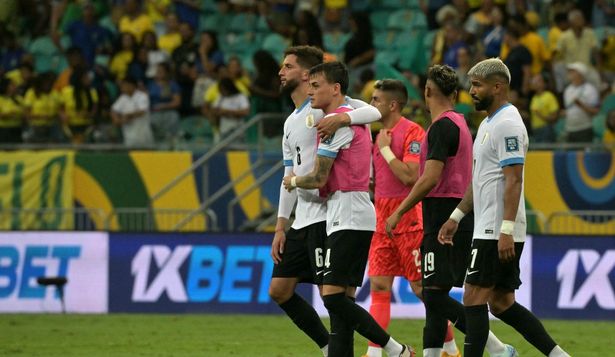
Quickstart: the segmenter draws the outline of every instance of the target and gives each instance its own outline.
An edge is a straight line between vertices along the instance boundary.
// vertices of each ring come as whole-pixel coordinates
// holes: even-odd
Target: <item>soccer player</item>
[[[434,65],[429,69],[424,94],[427,106],[431,114],[432,122],[421,145],[420,156],[420,176],[407,197],[387,220],[386,228],[387,234],[391,235],[404,214],[422,200],[424,236],[421,248],[422,254],[423,301],[426,309],[426,322],[423,332],[423,352],[425,357],[440,357],[449,319],[460,331],[466,332],[464,306],[449,296],[449,292],[453,286],[462,286],[469,257],[473,223],[470,216],[460,222],[454,246],[439,244],[438,239],[438,230],[461,200],[466,189],[470,183],[472,172],[472,139],[463,115],[453,110],[457,89],[458,81],[454,70],[450,66]],[[488,350],[491,356],[514,356],[516,352],[511,346],[505,345],[489,332]]]
[[[464,346],[464,357],[482,356],[489,328],[488,312],[515,328],[529,342],[545,355],[552,357],[569,356],[553,340],[536,317],[529,311],[515,301],[515,290],[521,285],[519,261],[526,233],[526,221],[523,182],[524,163],[528,147],[528,134],[518,110],[508,102],[510,71],[500,59],[492,58],[478,63],[468,73],[472,86],[470,91],[477,111],[486,111],[488,115],[480,124],[473,149],[474,166],[472,180],[463,199],[440,230],[438,239],[445,244],[458,244],[456,233],[461,219],[473,209],[475,218],[470,263],[467,269],[464,296],[467,330]]]
[[[320,189],[322,196],[327,197],[327,236],[323,253],[323,283],[322,290],[323,300],[331,318],[331,337],[329,347],[329,356],[337,357],[351,355],[352,351],[348,351],[346,341],[350,340],[354,329],[363,336],[383,347],[389,356],[414,356],[414,352],[410,347],[398,343],[380,327],[370,314],[347,297],[355,292],[356,287],[361,285],[368,255],[371,238],[376,224],[374,207],[369,197],[370,153],[372,144],[369,130],[365,125],[339,128],[332,136],[319,144],[316,161],[312,172],[302,176],[286,176],[283,181],[286,188],[292,190],[297,187],[307,189]],[[348,73],[346,67],[339,62],[330,62],[313,67],[310,71],[310,93],[312,107],[321,109],[327,114],[343,112],[350,110],[344,104],[344,96],[348,87]]]
[[[322,349],[323,355],[327,356],[327,349],[329,334],[313,307],[294,291],[299,282],[308,282],[319,284],[322,277],[322,251],[326,234],[325,224],[326,216],[325,202],[319,195],[318,190],[297,190],[290,193],[281,186],[279,202],[278,218],[272,246],[271,255],[275,264],[269,290],[270,296],[285,312],[298,327],[303,331]],[[283,156],[285,168],[285,175],[296,174],[303,175],[312,171],[316,155],[317,135],[314,123],[325,114],[320,110],[310,108],[308,93],[308,73],[310,68],[323,62],[323,54],[321,50],[311,46],[299,46],[286,49],[282,67],[279,72],[283,91],[290,94],[297,109],[285,120],[283,142]],[[350,100],[350,105],[361,108],[333,117],[333,122],[343,121],[347,124],[352,120],[368,122],[377,120],[381,117],[377,109],[358,100]],[[295,220],[287,235],[285,229],[296,201]]]
[[[410,210],[394,231],[392,238],[387,237],[385,230],[386,220],[405,198],[418,178],[420,149],[425,133],[422,127],[400,115],[408,100],[406,87],[400,80],[384,79],[376,82],[371,103],[381,112],[383,128],[376,139],[372,152],[375,186],[376,230],[373,234],[369,253],[368,273],[370,278],[371,300],[370,313],[379,324],[386,330],[390,321],[391,288],[395,276],[401,276],[406,278],[415,294],[422,300],[421,267],[421,257],[420,248],[423,237],[423,227],[421,207],[420,203]],[[459,354],[452,332],[452,328],[448,326],[444,356],[458,356]],[[381,357],[381,347],[370,341],[365,357]]]

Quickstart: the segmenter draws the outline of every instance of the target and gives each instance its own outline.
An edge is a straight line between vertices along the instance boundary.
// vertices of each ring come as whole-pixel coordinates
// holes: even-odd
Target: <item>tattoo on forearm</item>
[[[297,182],[298,186],[305,188],[318,188],[322,186],[327,180],[332,166],[335,158],[330,158],[322,156],[317,156],[317,158],[314,169],[309,175],[302,177],[301,181]]]

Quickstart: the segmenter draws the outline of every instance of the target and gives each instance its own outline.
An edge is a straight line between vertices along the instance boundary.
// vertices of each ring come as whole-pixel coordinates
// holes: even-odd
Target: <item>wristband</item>
[[[464,218],[465,214],[463,211],[458,208],[455,208],[455,209],[452,213],[449,218],[457,223],[458,223]]]
[[[515,222],[513,221],[507,220],[503,220],[500,230],[500,233],[508,235],[512,235],[514,228]]]
[[[290,183],[291,187],[297,187],[296,181],[297,177],[295,176],[294,175],[291,179]]]
[[[392,151],[390,147],[391,146],[385,146],[379,149],[382,156],[388,164],[389,163],[396,158],[395,154]]]

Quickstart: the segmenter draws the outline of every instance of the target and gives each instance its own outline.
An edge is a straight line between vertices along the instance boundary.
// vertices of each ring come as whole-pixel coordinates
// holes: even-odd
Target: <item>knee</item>
[[[372,280],[374,281],[370,281],[370,283],[371,291],[382,292],[390,291],[392,287],[387,284],[376,280]]]
[[[497,295],[497,294],[491,298],[488,302],[490,311],[493,315],[498,315],[509,309],[514,303],[514,297],[506,295],[508,294],[502,295]]]
[[[271,299],[279,305],[287,301],[293,296],[294,290],[290,289],[283,285],[271,284],[269,288],[269,295]]]
[[[327,295],[322,297],[324,305],[329,312],[334,312],[339,311],[342,306],[347,299],[345,295],[343,294],[333,294],[331,295]]]

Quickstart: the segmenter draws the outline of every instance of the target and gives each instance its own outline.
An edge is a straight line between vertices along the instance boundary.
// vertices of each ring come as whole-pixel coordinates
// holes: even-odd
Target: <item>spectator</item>
[[[26,121],[29,127],[25,135],[25,142],[40,143],[54,141],[58,141],[61,136],[58,130],[57,122],[60,106],[60,101],[56,92],[52,91],[55,75],[51,72],[46,72],[38,75],[34,81],[34,86],[27,91],[24,99],[25,113]]]
[[[545,75],[541,73],[533,76],[531,82],[531,86],[534,93],[530,103],[531,122],[532,134],[531,138],[534,142],[543,143],[552,143],[556,141],[557,137],[555,126],[559,118],[559,103],[555,95],[547,89],[547,83],[545,79]]]
[[[181,45],[182,41],[181,35],[179,31],[179,21],[177,15],[174,13],[170,13],[166,15],[165,22],[165,29],[164,33],[158,37],[158,47],[164,51],[170,56],[171,56],[174,50]]]
[[[568,19],[570,24],[570,28],[562,33],[558,41],[556,52],[556,56],[560,62],[554,69],[556,76],[557,86],[558,90],[564,87],[566,80],[566,65],[579,62],[584,64],[587,70],[586,79],[597,87],[601,84],[598,74],[593,67],[592,63],[600,64],[598,41],[593,30],[585,26],[585,18],[583,14],[580,10],[573,10],[568,15]]]
[[[11,80],[17,87],[17,91],[19,95],[23,96],[26,92],[32,85],[35,78],[34,68],[30,62],[22,62],[18,68],[6,73],[5,77]]]
[[[74,46],[66,49],[66,56],[68,67],[63,70],[55,81],[54,86],[55,91],[61,92],[64,87],[70,85],[70,79],[73,72],[77,69],[86,68],[86,62],[83,56],[82,51],[79,47]]]
[[[431,64],[438,64],[442,63],[447,44],[447,29],[451,27],[459,26],[459,18],[454,6],[450,5],[446,5],[437,11],[436,19],[440,26],[436,33],[432,47]]]
[[[234,130],[242,124],[244,118],[249,114],[250,108],[248,97],[239,91],[232,79],[228,77],[224,77],[219,81],[220,97],[213,105],[212,117],[210,118],[213,126],[218,127],[218,135],[213,136],[216,142],[229,135]]]
[[[148,68],[148,50],[143,46],[137,46],[134,53],[132,61],[129,63],[126,75],[133,78],[137,81],[139,88],[143,90],[147,86],[148,80],[146,73]]]
[[[23,98],[17,94],[17,87],[12,81],[7,78],[0,77],[0,144],[9,143],[22,143],[23,106]]]
[[[566,141],[572,143],[585,143],[593,141],[593,135],[592,116],[599,112],[599,96],[598,91],[594,85],[586,81],[587,67],[584,63],[578,62],[567,65],[569,81],[570,83],[566,88],[564,92],[564,110],[565,121]]]
[[[155,33],[151,31],[147,31],[143,34],[142,47],[146,48],[147,54],[147,66],[146,75],[148,82],[153,79],[156,75],[157,70],[157,66],[161,63],[168,62],[170,56],[166,52],[159,49],[158,44],[157,38]]]
[[[252,57],[256,73],[251,85],[250,84],[251,109],[252,113],[282,112],[282,108],[280,94],[280,79],[278,73],[279,69],[279,65],[269,52],[262,50],[258,50]]]
[[[189,24],[192,29],[199,29],[200,3],[202,1],[196,0],[173,0],[175,11],[178,17],[180,22]]]
[[[136,49],[138,48],[135,36],[127,32],[120,33],[120,40],[118,48],[112,58],[109,67],[111,74],[118,80],[122,80],[126,75],[129,65],[133,60]]]
[[[496,8],[494,4],[494,0],[483,0],[481,5],[479,9],[470,14],[464,25],[464,29],[469,33],[479,38],[482,37],[488,27],[489,28],[492,24],[493,17],[492,14],[493,10]]]
[[[558,42],[561,35],[564,32],[569,29],[568,14],[566,13],[556,13],[554,16],[553,24],[550,28],[548,33],[548,37],[547,46],[551,54],[553,59],[556,52]]]
[[[344,61],[348,67],[349,70],[357,69],[371,64],[375,56],[375,51],[373,43],[373,35],[370,21],[367,13],[357,12],[352,14],[350,21],[352,36],[348,41],[344,47]]]
[[[318,20],[310,10],[301,10],[296,17],[296,25],[292,40],[293,46],[302,45],[308,45],[315,46],[321,49],[324,49],[323,42],[323,35]]]
[[[491,17],[491,27],[486,31],[482,41],[484,47],[485,57],[490,58],[497,57],[500,55],[502,42],[504,37],[505,29],[503,25],[504,21],[504,16],[502,10],[498,7],[493,7],[490,15]]]
[[[72,46],[79,48],[89,68],[94,65],[95,59],[97,53],[108,52],[112,49],[112,33],[107,29],[99,25],[97,21],[94,5],[87,1],[83,5],[82,19],[70,23],[64,33],[70,37]]]
[[[181,89],[181,96],[182,102],[180,110],[181,116],[190,115],[194,112],[191,104],[192,94],[196,78],[198,77],[197,69],[198,53],[198,44],[194,43],[194,32],[192,27],[187,23],[180,23],[180,32],[182,39],[181,45],[175,49],[172,56],[172,60],[175,70],[175,78]]]
[[[531,75],[532,54],[530,52],[520,41],[520,34],[518,30],[514,28],[510,28],[506,33],[505,37],[505,43],[508,49],[508,54],[504,62],[509,69],[511,75],[510,90],[516,92],[520,95],[525,95],[529,93],[529,87]]]
[[[148,147],[154,145],[154,140],[152,130],[150,125],[149,108],[149,99],[147,94],[137,89],[137,82],[134,78],[126,77],[121,81],[121,96],[113,103],[111,115],[113,122],[116,126],[121,127],[124,143],[127,147]]]
[[[461,49],[465,47],[466,51],[468,47],[466,43],[463,38],[464,34],[462,29],[458,26],[451,23],[447,23],[444,30],[445,32],[445,45],[443,51],[442,64],[448,65],[454,69],[456,69],[459,67],[458,58],[458,54]]]
[[[530,74],[535,74],[540,73],[543,69],[546,63],[550,62],[550,54],[546,47],[543,39],[529,25],[524,15],[516,15],[509,20],[508,29],[509,32],[515,30],[518,34],[519,41],[531,54]],[[504,44],[501,51],[501,57],[506,63],[506,61],[510,48]]]
[[[165,141],[172,141],[177,135],[180,119],[178,110],[181,104],[181,91],[178,85],[172,78],[172,70],[169,63],[164,62],[157,65],[157,70],[155,80],[150,83],[148,87],[148,92],[150,100],[151,113],[150,116],[155,140],[158,142]]]
[[[463,91],[469,92],[471,85],[470,79],[467,74],[472,66],[472,58],[469,51],[468,47],[460,47],[457,52],[457,60],[458,66],[455,70],[459,82],[459,86]]]
[[[26,50],[22,47],[18,40],[16,35],[10,32],[6,32],[3,39],[4,43],[0,45],[0,74],[8,72],[17,68],[27,54]]]
[[[125,0],[124,5],[124,15],[120,18],[119,27],[120,32],[127,32],[132,34],[138,43],[141,42],[143,34],[147,31],[154,31],[153,23],[150,17],[143,12],[140,1],[138,0]]]
[[[67,134],[73,143],[83,143],[92,131],[95,117],[97,113],[99,100],[97,92],[92,86],[91,73],[81,67],[77,67],[71,74],[69,85],[63,88],[61,92],[61,99],[63,110],[63,115],[64,121],[68,126]]]
[[[232,56],[228,61],[227,65],[228,75],[239,87],[243,88],[242,92],[249,96],[249,90],[247,90],[250,85],[250,79],[242,66],[240,59],[236,56]]]
[[[198,51],[199,60],[197,63],[197,68],[199,72],[211,77],[212,77],[216,67],[224,64],[224,55],[219,49],[217,33],[213,31],[203,31],[200,36]]]

